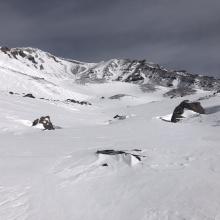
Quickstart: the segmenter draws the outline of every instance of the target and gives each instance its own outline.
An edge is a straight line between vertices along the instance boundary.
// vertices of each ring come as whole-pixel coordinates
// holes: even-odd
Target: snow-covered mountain
[[[2,47],[0,51],[0,209],[0,220],[123,220],[220,220],[220,137],[220,105],[219,80],[209,77],[190,74],[184,71],[169,71],[157,65],[141,61],[122,60],[114,59],[106,62],[94,63],[85,63],[56,57],[40,50],[31,48],[10,48]],[[51,130],[44,130],[41,120],[47,123],[51,120]],[[174,108],[178,119],[176,123],[170,123]],[[188,110],[182,109],[180,103],[188,106]],[[196,108],[203,111],[191,111]]]
[[[144,60],[113,59],[105,62],[105,61],[98,63],[87,63],[55,57],[55,56],[37,49],[31,48],[13,48],[1,47],[0,52],[0,69],[2,73],[1,82],[7,87],[9,82],[11,83],[15,91],[25,92],[25,86],[20,86],[19,81],[21,80],[23,85],[26,78],[28,84],[32,83],[32,91],[28,92],[38,93],[45,96],[45,92],[49,96],[55,92],[61,96],[61,89],[63,95],[68,98],[70,96],[78,96],[71,91],[63,87],[64,84],[69,85],[76,82],[84,84],[88,82],[103,82],[116,81],[134,83],[139,84],[144,91],[153,91],[159,86],[161,86],[168,89],[164,95],[171,96],[182,96],[196,92],[197,89],[208,91],[216,91],[220,90],[220,80],[215,79],[212,77],[190,74],[185,71],[170,71],[156,64],[149,63]],[[3,81],[7,79],[7,84]],[[83,99],[87,97],[79,97]]]

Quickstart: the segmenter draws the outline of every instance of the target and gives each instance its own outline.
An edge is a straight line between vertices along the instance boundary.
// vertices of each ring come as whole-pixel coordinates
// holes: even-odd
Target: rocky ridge
[[[24,65],[34,69],[40,73],[40,76],[51,74],[58,76],[61,78],[70,78],[75,80],[75,82],[82,83],[99,83],[113,81],[118,81],[139,84],[144,91],[154,91],[159,86],[169,88],[169,91],[163,95],[171,97],[188,95],[193,93],[198,89],[217,92],[220,91],[220,79],[216,79],[212,77],[189,73],[184,70],[168,70],[157,64],[150,63],[145,60],[115,59],[98,63],[88,63],[60,58],[37,49],[31,48],[15,48],[1,47],[0,52],[6,55],[11,59],[15,59]]]

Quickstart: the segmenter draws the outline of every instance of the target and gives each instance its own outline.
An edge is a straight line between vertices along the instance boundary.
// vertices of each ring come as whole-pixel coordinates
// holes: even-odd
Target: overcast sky
[[[2,0],[0,3],[0,44],[12,47],[30,46],[39,48],[50,52],[58,56],[66,57],[84,61],[95,62],[115,58],[123,58],[146,59],[155,63],[161,64],[168,68],[181,69],[185,69],[194,73],[200,73],[214,75],[220,78],[220,0],[68,0]]]

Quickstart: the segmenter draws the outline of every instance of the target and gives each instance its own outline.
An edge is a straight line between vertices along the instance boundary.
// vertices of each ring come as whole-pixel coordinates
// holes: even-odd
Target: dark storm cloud
[[[84,61],[99,61],[105,59],[116,58],[132,58],[141,59],[145,58],[150,61],[159,63],[171,68],[182,69],[186,69],[193,72],[204,73],[220,77],[219,73],[220,31],[220,17],[219,13],[220,9],[220,2],[216,0],[124,0],[74,0],[70,1],[52,0],[37,1],[25,0],[8,0],[4,2],[0,2],[0,8],[1,44],[7,45],[12,47],[19,46],[28,46],[37,47],[51,52],[59,56],[70,57]]]

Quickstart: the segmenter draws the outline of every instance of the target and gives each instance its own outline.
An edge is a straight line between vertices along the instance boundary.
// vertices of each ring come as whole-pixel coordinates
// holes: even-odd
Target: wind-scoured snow
[[[171,89],[161,84],[155,84],[155,90],[143,91],[142,84],[111,80],[84,81],[81,73],[98,65],[65,60],[60,58],[49,58],[47,53],[32,49],[30,53],[37,55],[36,60],[37,64],[32,64],[24,57],[10,58],[7,54],[0,52],[0,203],[0,219],[7,220],[59,220],[63,219],[74,220],[123,220],[220,220],[220,136],[220,95],[214,91],[197,89],[195,93],[180,97],[168,97],[163,95]],[[177,123],[170,123],[171,115],[176,106],[185,99],[193,101],[200,101],[205,110],[206,114],[201,115],[186,111],[182,120]],[[54,126],[60,129],[46,130],[32,126],[32,122],[39,117],[49,115]],[[129,154],[121,155],[99,155],[96,151],[109,149],[122,151],[143,156],[139,162]],[[81,105],[64,101],[68,98],[72,98],[80,101],[89,100],[92,105]],[[125,116],[123,120],[114,119],[115,114]],[[44,70],[40,70],[40,58],[44,60]],[[22,97],[27,93],[32,93],[36,98]],[[82,69],[77,74],[73,73],[75,67]],[[121,74],[117,66],[113,75]],[[100,71],[100,79],[104,77],[103,67]],[[81,79],[81,83],[77,82],[77,77]],[[15,94],[9,94],[10,90]]]

